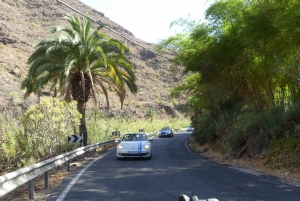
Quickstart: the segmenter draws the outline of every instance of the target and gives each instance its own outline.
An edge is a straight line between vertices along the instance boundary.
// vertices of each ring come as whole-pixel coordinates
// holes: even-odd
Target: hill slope
[[[1,111],[12,116],[18,115],[21,109],[25,110],[28,106],[37,102],[37,98],[34,94],[24,101],[23,96],[24,92],[20,90],[20,85],[26,76],[28,71],[28,67],[27,60],[34,50],[33,45],[40,39],[47,37],[49,28],[58,25],[67,25],[67,22],[63,19],[64,15],[69,14],[81,16],[58,2],[54,0],[0,0],[0,76],[0,105]],[[106,29],[101,29],[102,32],[127,44],[131,52],[127,57],[134,63],[139,92],[135,95],[128,93],[122,110],[120,110],[120,104],[116,94],[110,94],[110,98],[111,110],[108,112],[112,115],[126,115],[139,118],[143,116],[148,108],[152,108],[156,110],[157,114],[164,116],[176,116],[178,113],[177,109],[180,108],[182,101],[177,100],[175,105],[171,103],[168,89],[179,84],[181,79],[179,74],[175,75],[170,70],[170,62],[139,46],[134,43],[128,42],[123,38]],[[88,6],[77,0],[64,0],[63,2],[75,8],[82,13],[87,13],[90,18],[106,25],[117,32],[148,49],[154,49],[154,45],[135,38],[134,34],[107,18],[103,13]],[[104,103],[99,106],[102,110],[105,110]],[[171,58],[172,54],[164,54],[165,57]],[[95,27],[98,26],[95,22]]]

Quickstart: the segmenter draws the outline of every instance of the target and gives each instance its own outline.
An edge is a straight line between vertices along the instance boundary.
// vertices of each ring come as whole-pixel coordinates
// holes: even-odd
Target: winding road
[[[245,169],[241,169],[230,166],[216,164],[205,159],[189,150],[186,143],[190,133],[176,133],[173,138],[157,138],[156,136],[152,142],[153,154],[152,160],[135,159],[117,160],[115,150],[110,150],[79,168],[65,179],[60,186],[56,188],[48,199],[48,201],[94,200],[101,201],[178,201],[179,194],[184,194],[188,196],[196,195],[200,199],[216,198],[222,201],[300,201],[300,188],[288,184],[282,183],[275,178]]]

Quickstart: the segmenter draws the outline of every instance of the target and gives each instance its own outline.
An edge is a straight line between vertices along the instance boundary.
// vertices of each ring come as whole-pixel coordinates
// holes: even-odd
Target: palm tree
[[[147,109],[146,113],[144,117],[147,119],[150,119],[151,123],[156,115],[156,113],[154,109],[152,108],[148,108],[148,111]]]
[[[126,92],[126,86],[133,93],[137,93],[136,81],[132,64],[124,55],[130,50],[118,40],[110,39],[104,34],[98,31],[101,27],[92,30],[92,22],[85,17],[82,23],[78,17],[68,15],[64,18],[71,24],[71,28],[63,26],[54,27],[50,30],[53,35],[38,42],[35,46],[36,49],[28,60],[30,67],[28,76],[23,82],[21,88],[26,90],[24,98],[26,98],[32,93],[38,94],[45,86],[50,84],[52,90],[57,88],[61,95],[66,101],[77,100],[77,110],[83,115],[79,127],[79,131],[84,137],[84,145],[87,146],[87,131],[85,121],[85,109],[86,103],[91,97],[95,102],[99,101],[99,96],[102,92],[105,96],[107,105],[109,109],[108,90],[115,90],[120,99],[122,109]]]

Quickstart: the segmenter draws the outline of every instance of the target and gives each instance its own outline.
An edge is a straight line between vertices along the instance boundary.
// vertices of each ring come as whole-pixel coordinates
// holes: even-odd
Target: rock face
[[[17,41],[11,38],[3,37],[1,39],[0,37],[0,42],[5,45],[10,44],[16,43]]]
[[[249,137],[246,143],[245,150],[246,148],[246,151],[251,158],[255,157],[257,154],[261,154],[263,149],[263,139],[260,133],[255,133],[250,137]]]
[[[176,109],[174,107],[167,105],[163,105],[161,106],[163,110],[163,112],[164,110],[166,114],[172,117],[176,117],[176,111],[175,113]]]
[[[6,108],[8,104],[11,100],[12,94],[19,99],[17,105],[21,102],[24,102],[23,97],[24,93],[20,88],[22,82],[27,75],[29,67],[27,63],[28,58],[34,51],[34,44],[39,40],[49,36],[49,28],[60,25],[68,25],[67,21],[63,18],[67,14],[83,17],[56,1],[44,0],[20,0],[16,1],[6,0],[0,0],[0,95],[0,108]],[[130,53],[126,55],[134,65],[139,92],[135,95],[127,92],[122,111],[120,108],[120,103],[118,97],[113,93],[109,94],[110,104],[110,112],[117,114],[123,114],[129,116],[139,114],[139,118],[145,114],[147,109],[151,107],[156,110],[156,113],[161,116],[172,117],[176,114],[181,112],[180,108],[174,106],[171,102],[169,94],[169,89],[180,84],[182,79],[180,68],[178,74],[171,73],[170,67],[170,62],[145,49],[149,49],[154,50],[155,45],[137,39],[130,31],[107,18],[104,13],[88,6],[77,0],[63,0],[64,3],[70,5],[82,13],[87,13],[90,18],[105,25],[133,41],[145,47],[144,49],[134,43],[130,42],[108,30],[103,28],[99,30],[110,37],[125,42],[130,49]],[[165,52],[163,56],[171,59],[173,54]],[[31,100],[26,102],[32,104],[36,103],[37,98],[33,97]],[[88,102],[88,107],[92,109],[94,106]],[[100,25],[94,23],[94,29]],[[176,100],[175,102],[184,102],[184,100]],[[105,104],[105,99],[99,101]],[[7,111],[7,109],[3,109],[2,111]],[[46,88],[44,92],[48,92]]]

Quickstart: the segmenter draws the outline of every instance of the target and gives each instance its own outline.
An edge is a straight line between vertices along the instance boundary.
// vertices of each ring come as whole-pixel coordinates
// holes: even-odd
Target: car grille
[[[118,153],[119,156],[145,156],[149,155],[149,153]]]

